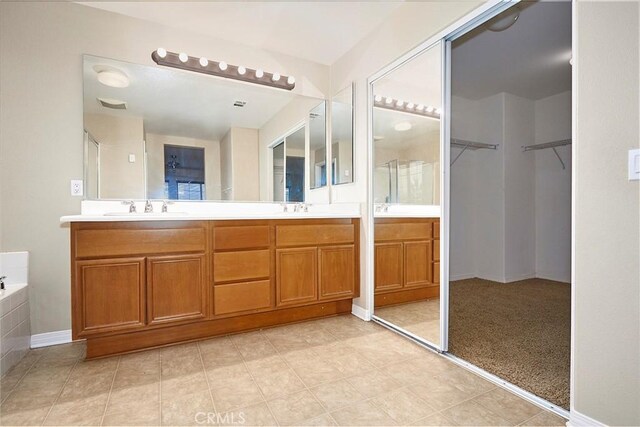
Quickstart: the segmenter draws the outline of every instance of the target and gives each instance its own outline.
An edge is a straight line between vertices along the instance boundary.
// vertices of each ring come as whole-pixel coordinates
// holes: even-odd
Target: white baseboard
[[[568,278],[566,275],[561,274],[553,273],[538,272],[536,275],[537,278],[565,283],[571,283],[570,274]]]
[[[353,304],[352,307],[352,314],[357,317],[361,319],[366,321],[370,321],[371,319],[371,315],[370,311],[363,308],[357,305]]]
[[[476,275],[471,273],[472,274],[466,274],[450,275],[449,277],[449,282],[463,280],[472,279],[476,277]]]
[[[535,272],[531,272],[531,273],[514,276],[508,277],[506,277],[504,283],[509,283],[524,280],[537,278],[538,277]]]
[[[569,427],[599,427],[606,425],[596,420],[578,412],[574,409],[571,409],[570,414],[569,421],[565,424]]]
[[[60,344],[69,343],[72,341],[72,335],[71,330],[63,330],[59,331],[55,331],[46,333],[31,335],[31,348],[35,348],[51,346]]]

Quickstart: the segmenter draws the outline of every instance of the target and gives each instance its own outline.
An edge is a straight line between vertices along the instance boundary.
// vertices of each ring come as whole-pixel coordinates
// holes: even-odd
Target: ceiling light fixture
[[[428,106],[425,110],[425,104],[416,104],[412,102],[405,102],[401,100],[396,100],[391,97],[384,97],[380,95],[374,95],[374,106],[380,108],[426,117],[436,119],[440,119],[440,110],[432,106]]]
[[[223,61],[213,61],[203,57],[192,57],[184,53],[169,52],[162,48],[160,48],[152,52],[151,56],[154,62],[160,65],[195,72],[238,80],[292,91],[295,87],[295,78],[292,76],[284,76],[278,73],[267,73],[260,69],[249,69],[243,66],[238,66],[230,65]]]
[[[404,121],[405,122],[400,122],[395,125],[394,128],[396,131],[401,132],[407,131],[411,129],[412,128],[412,124],[410,122]]]
[[[504,13],[489,21],[486,26],[488,30],[495,32],[500,32],[505,30],[512,26],[518,19],[520,11],[518,6],[515,6]]]
[[[97,77],[98,81],[104,85],[111,87],[118,88],[123,88],[128,87],[130,82],[128,76],[123,72],[117,69],[111,67],[101,66],[97,66],[93,69],[97,72]]]

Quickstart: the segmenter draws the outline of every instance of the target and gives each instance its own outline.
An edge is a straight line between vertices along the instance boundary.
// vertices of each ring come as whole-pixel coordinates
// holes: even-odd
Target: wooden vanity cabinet
[[[391,305],[435,297],[439,295],[439,220],[431,218],[379,218],[375,220],[374,263],[374,270],[375,306]]]
[[[80,222],[71,224],[72,286],[72,333],[74,339],[86,338],[88,358],[121,353],[324,316],[350,312],[353,298],[359,295],[359,219],[301,219],[295,220]]]

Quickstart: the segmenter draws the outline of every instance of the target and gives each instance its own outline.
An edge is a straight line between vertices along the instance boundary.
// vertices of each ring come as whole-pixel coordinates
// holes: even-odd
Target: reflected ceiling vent
[[[245,106],[246,104],[246,102],[244,101],[235,101],[233,105],[235,107],[239,107],[241,108]]]
[[[309,116],[311,119],[315,119],[321,116],[319,115],[321,114],[311,112],[309,115]]]
[[[113,109],[122,110],[126,110],[127,108],[127,103],[124,101],[114,99],[104,98],[97,98],[98,101],[103,107]]]

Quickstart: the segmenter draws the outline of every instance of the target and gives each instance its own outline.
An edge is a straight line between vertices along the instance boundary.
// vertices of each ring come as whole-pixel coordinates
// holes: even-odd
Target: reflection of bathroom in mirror
[[[292,92],[183,71],[135,64],[84,55],[84,107],[86,195],[90,199],[146,199],[257,201],[304,201],[309,190],[326,184],[326,178],[311,173],[305,154],[307,145],[318,145],[317,151],[325,151],[326,118],[324,101]],[[97,78],[104,70],[119,77],[118,84],[105,84]],[[274,149],[274,143],[289,138],[280,151]],[[310,119],[316,108],[320,108],[317,118]]]
[[[327,184],[327,170],[326,163],[327,157],[326,122],[326,103],[322,102],[311,110],[309,114],[309,154],[310,186],[313,189],[322,187]]]
[[[272,154],[273,176],[273,201],[290,202],[305,202],[305,156],[306,126],[302,125],[279,140],[271,147]]]
[[[374,100],[372,112],[374,203],[374,315],[435,346],[440,346],[440,250],[439,237],[440,227],[439,210],[440,196],[440,120],[442,91],[441,82],[441,49],[439,43],[373,82],[372,89]]]
[[[354,96],[353,85],[350,85],[340,91],[333,97],[331,105],[331,143],[332,165],[332,185],[349,183],[353,182],[353,143],[354,137],[353,116],[353,102]]]

